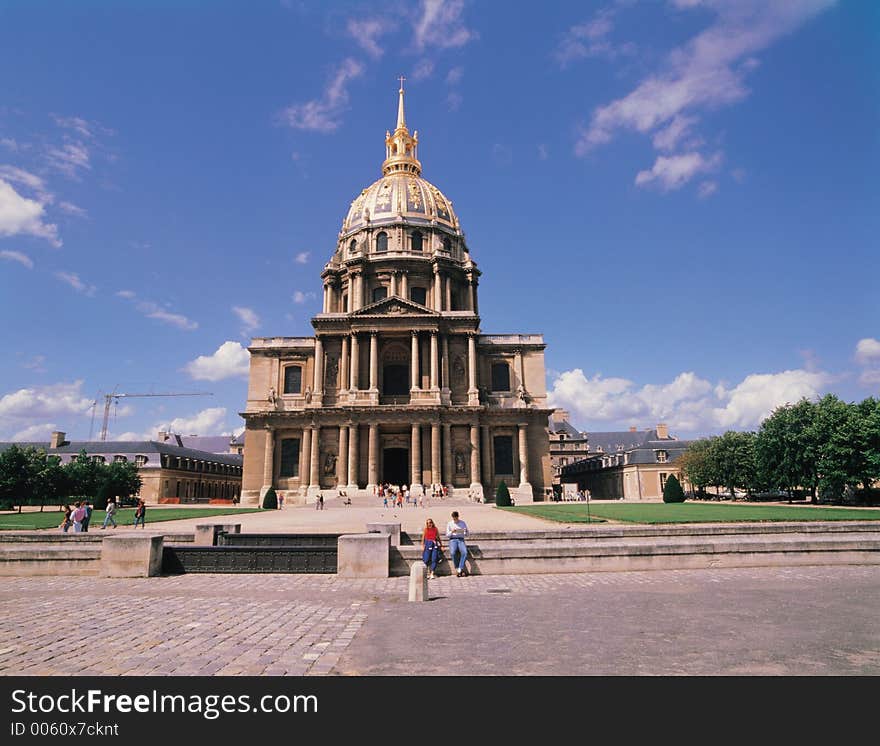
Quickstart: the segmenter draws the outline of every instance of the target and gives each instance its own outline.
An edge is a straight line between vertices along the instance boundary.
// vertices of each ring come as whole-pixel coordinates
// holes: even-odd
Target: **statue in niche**
[[[528,396],[524,386],[521,384],[517,386],[516,392],[517,398],[524,403],[528,403]]]
[[[304,395],[306,404],[307,403],[311,403],[312,399],[312,394],[311,387],[307,386]]]
[[[331,475],[335,474],[336,470],[336,462],[337,458],[335,454],[331,453],[327,453],[324,461],[323,470],[324,475]]]
[[[455,453],[455,473],[459,475],[464,475],[466,472],[466,461],[464,453],[460,451]]]
[[[276,402],[277,398],[275,388],[270,386],[267,397],[267,401],[274,407],[276,406]]]
[[[459,356],[455,358],[453,365],[453,383],[456,385],[463,385],[465,380],[465,367],[462,358]]]
[[[338,376],[338,359],[335,357],[329,357],[327,363],[327,373],[328,385],[331,387],[336,387]]]

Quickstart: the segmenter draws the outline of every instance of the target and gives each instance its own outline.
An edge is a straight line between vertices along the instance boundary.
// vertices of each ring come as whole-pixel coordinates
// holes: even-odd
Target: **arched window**
[[[446,252],[451,252],[452,248],[452,242],[450,238],[444,237],[442,240],[443,250]]]
[[[349,247],[349,252],[352,253],[356,253],[357,249],[357,243],[356,239],[352,239],[350,242]]]
[[[383,231],[378,234],[376,238],[376,252],[387,252],[388,248],[388,235]]]
[[[411,243],[411,247],[413,252],[419,252],[423,251],[423,236],[421,232],[416,231],[412,234]]]

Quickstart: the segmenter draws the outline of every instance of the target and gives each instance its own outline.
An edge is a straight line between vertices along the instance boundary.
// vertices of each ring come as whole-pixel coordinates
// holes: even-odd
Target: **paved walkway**
[[[66,577],[0,578],[0,604],[5,630],[0,645],[0,674],[55,675],[208,675],[364,675],[482,675],[509,674],[592,675],[717,674],[880,675],[880,566],[840,566],[442,578],[430,583],[431,602],[407,603],[407,578],[356,580],[314,575],[190,575],[145,579]]]

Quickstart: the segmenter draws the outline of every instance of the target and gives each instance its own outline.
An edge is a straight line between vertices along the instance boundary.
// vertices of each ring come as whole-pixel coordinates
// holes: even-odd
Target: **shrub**
[[[663,491],[663,499],[664,503],[683,503],[686,498],[683,490],[679,481],[675,475],[671,475],[666,481]]]
[[[498,507],[511,506],[512,503],[509,491],[505,481],[502,480],[497,489],[495,502]]]
[[[263,509],[278,509],[278,504],[277,495],[274,488],[270,487],[267,491],[263,499],[263,503],[262,505]]]
[[[0,510],[5,511],[10,511],[14,509],[14,505],[12,500],[8,498],[0,499]]]

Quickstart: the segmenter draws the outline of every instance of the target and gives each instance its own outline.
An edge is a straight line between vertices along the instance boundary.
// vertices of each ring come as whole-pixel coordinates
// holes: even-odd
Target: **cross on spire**
[[[402,75],[399,77],[400,85],[400,90],[402,91],[404,86],[404,82],[406,79],[404,75]]]

